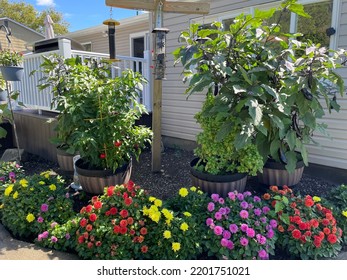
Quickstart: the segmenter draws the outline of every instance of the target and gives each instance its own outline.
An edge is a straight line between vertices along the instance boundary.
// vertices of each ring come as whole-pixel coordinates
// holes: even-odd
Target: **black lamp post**
[[[115,30],[115,26],[117,26],[121,24],[117,21],[111,18],[104,21],[103,24],[108,26],[108,30],[109,46],[110,60],[113,61],[120,61],[116,59],[116,52],[115,39],[115,35],[116,31]]]

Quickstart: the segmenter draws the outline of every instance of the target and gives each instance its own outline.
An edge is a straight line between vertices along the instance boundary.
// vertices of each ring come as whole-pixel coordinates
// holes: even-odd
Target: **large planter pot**
[[[76,161],[75,165],[78,176],[79,182],[83,190],[88,193],[93,194],[99,195],[104,193],[105,187],[110,186],[125,184],[129,182],[131,174],[132,168],[132,161],[126,164],[119,168],[113,173],[112,170],[104,169],[90,169],[83,159],[81,158]]]
[[[304,169],[304,161],[298,161],[294,172],[290,173],[285,169],[285,165],[270,159],[264,164],[263,173],[258,173],[258,179],[259,183],[270,186],[274,185],[279,186],[287,185],[288,186],[293,186],[299,183],[302,177]]]
[[[65,150],[58,148],[57,149],[57,160],[61,171],[65,173],[72,174],[73,174],[74,170],[74,165],[73,160],[74,154],[70,154],[65,151]]]
[[[8,81],[19,81],[22,79],[24,72],[24,68],[19,66],[0,66],[0,68],[3,78]]]
[[[233,191],[244,192],[247,181],[247,173],[232,173],[224,175],[215,175],[203,172],[197,171],[194,167],[200,159],[196,158],[190,162],[190,169],[192,184],[197,187],[200,187],[202,191],[207,192],[205,193],[211,194],[216,193],[223,197],[227,197],[228,193]]]

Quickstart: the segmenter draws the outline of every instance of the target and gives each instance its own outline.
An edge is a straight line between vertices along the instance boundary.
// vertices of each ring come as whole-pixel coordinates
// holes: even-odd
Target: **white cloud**
[[[55,4],[54,0],[36,0],[36,4],[39,6],[55,6]]]

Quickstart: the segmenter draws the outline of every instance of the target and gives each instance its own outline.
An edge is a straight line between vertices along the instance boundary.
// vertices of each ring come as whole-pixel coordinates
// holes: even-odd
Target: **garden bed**
[[[138,185],[149,192],[150,195],[164,200],[169,199],[180,193],[181,188],[189,188],[191,185],[189,170],[188,166],[194,153],[178,149],[166,148],[162,155],[162,168],[161,172],[155,173],[151,172],[151,152],[148,150],[141,155],[139,162],[135,161],[133,169],[132,180]],[[294,192],[300,192],[303,196],[307,194],[313,196],[322,196],[331,190],[337,187],[337,185],[308,175],[304,175],[303,179],[297,186],[293,187]],[[28,153],[27,159],[22,165],[24,170],[27,175],[37,174],[47,170],[52,170],[59,174],[60,170],[57,164]],[[81,191],[74,199],[74,210],[78,212],[91,201],[92,196]],[[251,177],[247,185],[247,190],[250,191],[255,195],[260,195],[269,190],[267,187],[258,185],[256,177]],[[294,258],[275,247],[275,255],[269,257],[272,259],[280,259],[284,260]],[[66,187],[72,180],[72,178],[64,176]],[[198,258],[206,259],[210,259],[210,256],[203,254]],[[28,239],[19,238],[15,236],[15,238],[31,242],[32,236]],[[70,195],[76,194],[71,188],[69,191]],[[172,203],[173,210],[179,201]],[[213,260],[216,256],[212,256]]]

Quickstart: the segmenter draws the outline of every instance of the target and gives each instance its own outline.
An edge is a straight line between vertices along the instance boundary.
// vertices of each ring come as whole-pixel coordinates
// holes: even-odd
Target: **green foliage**
[[[263,198],[269,202],[269,206],[273,207],[276,213],[278,224],[278,241],[276,245],[288,254],[291,258],[306,259],[316,259],[333,258],[337,256],[342,247],[342,231],[339,224],[332,211],[326,207],[329,205],[321,203],[321,198],[314,196],[312,197],[308,195],[304,196],[294,194],[292,190],[285,185],[282,190],[275,186],[271,186],[268,194],[264,194]]]
[[[205,101],[202,109],[195,117],[203,130],[197,136],[197,141],[198,147],[194,151],[200,160],[197,165],[196,168],[208,173],[215,174],[224,174],[230,172],[247,173],[251,175],[255,175],[262,170],[263,165],[263,161],[255,146],[250,144],[238,150],[236,149],[235,144],[236,138],[241,128],[237,126],[233,126],[233,123],[236,123],[236,118],[232,116],[229,112],[224,110],[224,100],[219,96],[215,97],[208,94]]]
[[[319,121],[327,112],[338,111],[337,95],[344,95],[344,81],[334,70],[340,67],[341,58],[347,54],[344,50],[329,50],[304,38],[299,34],[289,34],[281,31],[280,20],[272,24],[270,19],[275,15],[279,18],[288,11],[307,17],[302,5],[297,4],[295,0],[283,1],[280,8],[267,11],[255,11],[255,17],[248,15],[238,16],[227,31],[221,30],[222,23],[214,23],[210,29],[202,29],[196,24],[191,25],[189,32],[182,32],[180,38],[184,45],[173,51],[177,63],[182,63],[184,68],[184,81],[189,85],[186,91],[188,98],[192,94],[204,91],[209,95],[216,95],[222,101],[215,104],[217,114],[224,114],[219,129],[219,141],[228,140],[229,134],[221,131],[226,129],[237,128],[237,135],[232,141],[238,150],[252,143],[256,145],[265,162],[268,157],[286,163],[286,169],[291,172],[295,169],[297,159],[295,152],[299,152],[306,165],[308,164],[306,144],[313,142],[312,137],[314,131],[324,131],[324,127]]]
[[[25,25],[25,26],[29,27],[38,32],[44,33],[44,27],[45,29],[44,20],[47,14],[50,15],[54,23],[53,27],[56,35],[60,35],[68,33],[68,29],[69,25],[63,18],[63,14],[57,11],[51,7],[45,10],[40,11],[36,10],[34,6],[30,4],[23,2],[17,2],[5,0],[0,0],[0,17],[7,17]]]
[[[53,227],[57,223],[65,223],[74,213],[72,207],[72,201],[68,198],[67,191],[64,186],[64,181],[59,176],[49,171],[43,173],[24,178],[8,185],[4,192],[2,214],[2,222],[15,236],[31,238],[49,227]]]
[[[327,194],[323,199],[324,203],[326,203],[328,207],[332,210],[335,217],[336,217],[337,223],[342,230],[343,234],[342,238],[345,246],[347,245],[347,185],[343,184],[333,189],[329,192]]]
[[[8,49],[2,49],[4,50],[0,50],[0,66],[19,66],[22,64],[23,60],[23,56],[22,54],[15,51],[12,51]]]
[[[141,75],[130,70],[124,71],[120,77],[111,78],[110,63],[106,61],[98,63],[94,61],[83,62],[78,58],[64,59],[54,56],[43,60],[42,69],[45,75],[39,88],[44,89],[51,85],[54,97],[53,104],[60,113],[58,117],[56,126],[57,136],[54,140],[56,144],[66,146],[67,152],[72,154],[79,152],[81,156],[90,166],[115,170],[128,162],[132,156],[138,158],[146,143],[150,141],[152,134],[151,130],[143,126],[136,126],[135,121],[140,118],[142,114],[147,113],[145,107],[137,101],[145,80]]]

